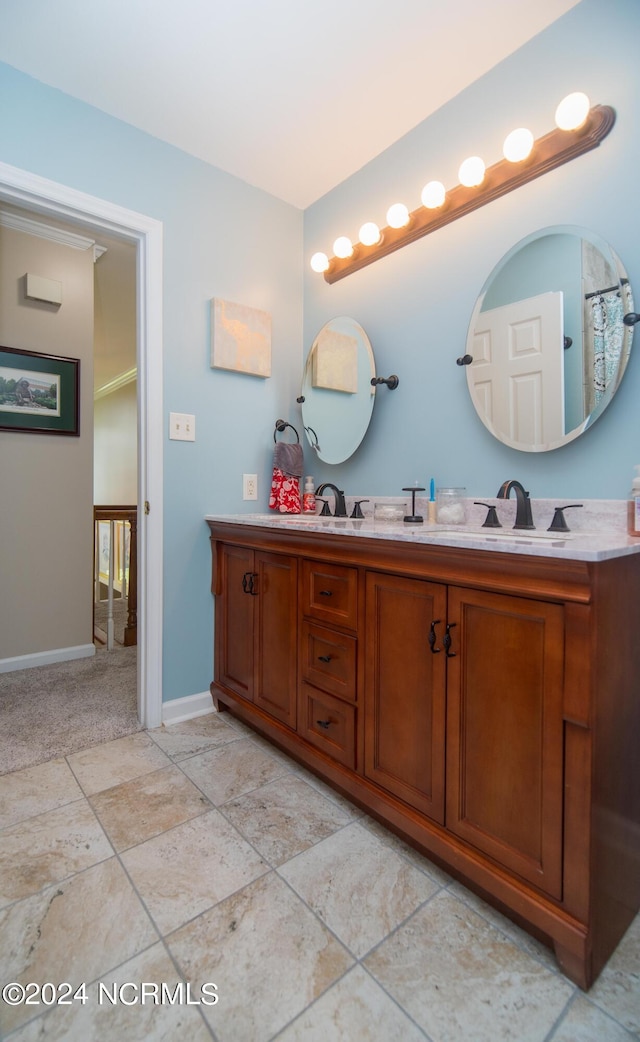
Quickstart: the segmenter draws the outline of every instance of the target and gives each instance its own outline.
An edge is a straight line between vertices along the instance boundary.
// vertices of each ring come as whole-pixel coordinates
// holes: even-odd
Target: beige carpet
[[[87,747],[141,730],[137,717],[137,684],[136,671],[137,649],[118,647],[111,652],[98,648],[94,657],[0,674],[0,775],[75,752]]]

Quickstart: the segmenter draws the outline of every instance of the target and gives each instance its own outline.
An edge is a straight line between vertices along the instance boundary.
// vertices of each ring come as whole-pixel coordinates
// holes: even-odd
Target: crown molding
[[[129,384],[137,380],[137,366],[120,374],[112,380],[94,390],[94,401],[103,398]]]
[[[0,226],[35,236],[77,249],[85,251],[93,249],[94,263],[106,252],[107,248],[98,244],[95,240],[74,232],[66,230],[20,215],[0,210]]]

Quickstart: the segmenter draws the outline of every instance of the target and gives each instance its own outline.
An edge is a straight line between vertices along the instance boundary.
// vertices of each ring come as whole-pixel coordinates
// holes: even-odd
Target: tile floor
[[[34,1004],[0,1002],[1,1034],[13,1042],[110,1040],[253,1042],[419,1042],[618,1042],[640,1038],[640,916],[633,924],[590,994],[584,995],[559,972],[550,953],[388,832],[229,716],[216,714],[153,731],[139,733],[0,778],[0,978],[3,983],[69,984],[54,1007],[52,989],[26,989]]]

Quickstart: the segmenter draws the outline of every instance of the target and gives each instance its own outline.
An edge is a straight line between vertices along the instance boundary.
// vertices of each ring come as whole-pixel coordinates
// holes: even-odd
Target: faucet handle
[[[329,504],[327,499],[322,499],[322,497],[315,497],[321,499],[323,504],[322,509],[319,516],[332,516],[330,511]]]
[[[551,525],[549,526],[548,531],[565,532],[570,531],[569,527],[564,516],[563,511],[567,509],[583,507],[583,504],[570,504],[560,507],[556,507]]]
[[[354,519],[363,519],[364,516],[361,509],[361,503],[369,502],[369,499],[363,499],[355,502],[354,504],[352,512],[350,516]]]
[[[474,505],[477,505],[486,507],[488,511],[486,518],[482,526],[483,527],[495,528],[502,527],[501,523],[498,518],[495,505],[487,504],[483,502],[474,501]]]

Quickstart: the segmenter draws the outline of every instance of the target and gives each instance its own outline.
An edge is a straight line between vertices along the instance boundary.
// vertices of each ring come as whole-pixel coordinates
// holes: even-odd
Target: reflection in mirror
[[[360,325],[349,317],[337,317],[327,323],[316,336],[306,362],[302,385],[302,416],[307,439],[322,461],[332,464],[341,463],[350,457],[361,443],[369,424],[375,397],[375,388],[371,386],[371,379],[376,376],[373,352],[368,337]]]
[[[621,262],[609,245],[595,234],[579,228],[561,226],[538,231],[516,245],[494,269],[483,288],[471,318],[466,349],[473,360],[467,367],[468,390],[477,413],[490,432],[505,444],[523,451],[539,452],[554,449],[570,442],[595,422],[613,398],[627,366],[634,330],[623,323],[623,317],[634,310],[631,289]]]

